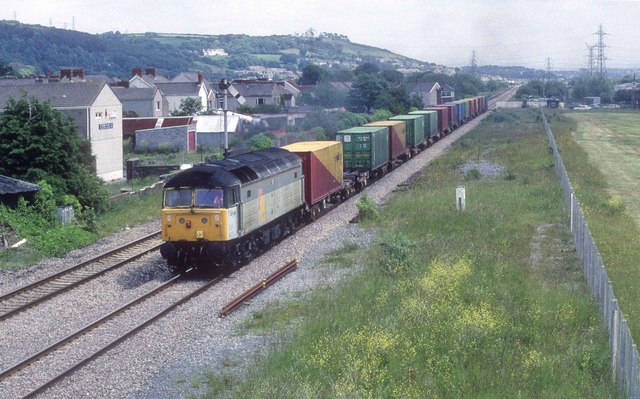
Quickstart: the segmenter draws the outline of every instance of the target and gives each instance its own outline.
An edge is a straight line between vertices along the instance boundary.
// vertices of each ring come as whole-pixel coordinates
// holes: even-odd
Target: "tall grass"
[[[363,270],[334,288],[321,287],[291,304],[295,312],[282,312],[288,305],[282,303],[272,312],[260,312],[260,332],[270,327],[292,338],[253,366],[246,378],[233,378],[223,369],[210,376],[211,389],[207,397],[315,398],[500,398],[504,397],[621,398],[610,378],[606,331],[582,279],[581,268],[570,241],[560,188],[555,176],[548,147],[535,113],[511,111],[498,123],[488,120],[425,170],[424,177],[409,190],[398,194],[381,211],[381,220],[364,223],[385,233],[367,250],[330,255],[336,263],[358,265]],[[509,171],[509,175],[467,181],[457,167],[470,159],[496,162]],[[455,209],[455,188],[465,184],[467,208],[463,213]],[[283,317],[290,317],[302,323],[283,323]]]

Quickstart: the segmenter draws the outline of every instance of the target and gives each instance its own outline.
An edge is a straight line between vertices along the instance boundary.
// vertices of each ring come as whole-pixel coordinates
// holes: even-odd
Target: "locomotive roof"
[[[209,187],[213,186],[220,187],[226,187],[249,183],[275,175],[283,171],[301,166],[301,159],[296,155],[286,150],[279,148],[269,148],[262,150],[233,156],[206,164],[200,164],[179,173],[165,183],[164,188],[192,186]]]

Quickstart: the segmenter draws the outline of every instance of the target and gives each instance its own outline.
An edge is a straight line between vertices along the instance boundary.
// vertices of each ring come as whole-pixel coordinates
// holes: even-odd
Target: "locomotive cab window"
[[[192,189],[172,189],[170,190],[166,190],[164,196],[165,207],[190,207],[192,204]]]
[[[211,189],[207,188],[199,188],[195,190],[195,207],[203,207],[218,208],[223,207],[223,190],[218,188]]]

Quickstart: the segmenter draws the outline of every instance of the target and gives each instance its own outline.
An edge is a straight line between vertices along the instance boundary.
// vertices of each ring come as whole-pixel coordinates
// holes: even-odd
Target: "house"
[[[260,105],[280,105],[290,107],[296,107],[296,97],[300,94],[300,90],[290,83],[285,81],[280,82],[269,80],[256,79],[254,80],[235,80],[230,83],[233,87],[246,101],[244,105],[254,107]],[[227,109],[233,111],[237,111],[240,104],[236,98],[228,93],[227,96]],[[219,97],[218,105],[220,106],[224,96]]]
[[[144,75],[141,68],[133,68],[132,72],[133,76],[129,81],[129,88],[157,88],[166,101],[167,105],[166,112],[161,116],[168,116],[171,112],[180,110],[181,101],[187,98],[198,98],[204,110],[215,108],[215,92],[211,84],[204,77],[202,73],[186,72],[181,73],[172,79],[168,79],[156,74],[155,68],[145,68]]]
[[[134,117],[161,117],[168,114],[168,102],[157,87],[139,88],[113,87],[114,92],[122,104],[123,111],[123,115]]]
[[[35,184],[11,178],[6,176],[0,175],[0,203],[11,208],[15,208],[18,204],[19,198],[22,197],[29,202],[33,202],[36,192],[42,188]]]
[[[0,91],[0,110],[4,109],[11,98],[18,99],[24,95],[36,97],[40,101],[48,101],[53,108],[70,117],[75,123],[78,134],[90,142],[92,154],[95,158],[95,165],[96,173],[102,180],[109,181],[123,178],[122,129],[122,105],[110,86],[103,82],[74,82],[72,83],[46,83],[11,85],[3,85]]]
[[[456,97],[455,96],[455,89],[447,84],[443,84],[442,87],[442,92],[441,96],[442,100],[442,103],[445,103],[455,101]]]
[[[407,94],[412,95],[417,95],[422,99],[423,107],[427,107],[437,105],[443,102],[441,95],[442,95],[442,89],[440,84],[436,82],[412,82],[406,84],[405,87]]]

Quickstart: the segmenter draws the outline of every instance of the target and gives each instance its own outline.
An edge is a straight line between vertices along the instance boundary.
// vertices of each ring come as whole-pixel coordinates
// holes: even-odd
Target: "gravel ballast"
[[[237,326],[255,311],[281,301],[310,291],[319,284],[333,285],[340,276],[348,275],[349,270],[339,273],[326,273],[326,266],[320,262],[325,255],[349,242],[365,247],[375,240],[375,233],[348,222],[356,216],[359,193],[317,221],[303,228],[248,265],[92,362],[43,393],[39,397],[54,398],[181,398],[206,391],[206,384],[200,380],[205,373],[222,371],[242,374],[257,353],[263,354],[284,344],[283,337],[274,336],[238,335]],[[0,343],[0,367],[5,368],[41,348],[167,280],[171,277],[158,252],[146,256],[130,265],[107,274],[0,323],[3,338]],[[87,259],[114,247],[158,230],[160,222],[151,222],[108,237],[87,248],[76,251],[61,259],[50,259],[26,270],[0,274],[0,293],[6,292]],[[445,151],[451,143],[473,128],[482,118],[476,118],[440,141],[366,190],[367,195],[378,204],[386,202],[396,188],[423,169],[425,165]],[[228,302],[292,259],[299,259],[298,268],[224,319],[218,319],[218,311]],[[24,391],[25,379],[10,379],[0,384],[0,397],[13,397]],[[99,329],[82,338],[83,344],[90,348],[105,339]],[[131,311],[128,317],[133,319],[144,317],[137,311]],[[197,282],[180,283],[188,285]]]

